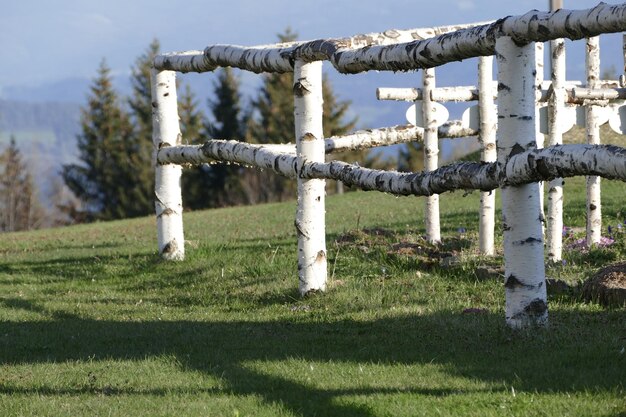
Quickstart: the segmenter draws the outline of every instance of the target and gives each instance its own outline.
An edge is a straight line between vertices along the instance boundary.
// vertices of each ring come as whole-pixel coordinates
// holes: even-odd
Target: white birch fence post
[[[563,136],[562,127],[564,123],[565,99],[566,64],[565,57],[565,43],[563,39],[558,39],[550,41],[552,93],[549,100],[549,146],[561,145]],[[562,178],[558,178],[549,182],[548,193],[547,228],[547,259],[552,262],[559,262],[562,258],[563,224],[563,186],[564,182]]]
[[[424,124],[424,172],[435,171],[438,167],[438,156],[439,150],[437,121],[435,116],[436,108],[433,104],[431,93],[436,86],[435,72],[435,68],[423,69],[423,80],[422,117]],[[439,194],[434,194],[426,197],[425,208],[425,218],[426,240],[431,243],[439,243],[441,240],[440,229]]]
[[[481,160],[485,162],[494,162],[497,160],[496,143],[496,133],[497,119],[493,96],[493,56],[481,56],[479,59],[478,70],[479,76],[478,80],[479,98],[479,117],[480,121],[479,138],[482,146],[481,153]],[[489,256],[494,255],[495,204],[496,190],[484,192],[481,192],[480,207],[479,238],[479,250],[481,254]]]
[[[588,247],[599,243],[601,239],[602,220],[601,215],[601,185],[599,176],[587,176],[587,213],[586,236],[586,243]],[[600,76],[600,60],[599,37],[595,36],[587,39],[586,48],[586,66],[587,88],[598,88]],[[600,144],[600,136],[598,118],[598,114],[602,109],[598,106],[589,103],[586,107],[586,129],[587,143],[591,145],[596,145]]]
[[[520,186],[503,186],[501,191],[504,235],[505,281],[506,304],[505,314],[508,325],[515,328],[547,323],[547,303],[541,214],[538,182]],[[498,153],[498,162],[503,165],[513,156],[519,153],[536,148],[535,89],[535,47],[532,43],[518,47],[511,37],[501,36],[496,39],[496,54],[498,61],[498,126],[497,131]]]
[[[323,107],[322,84],[322,61],[307,63],[301,60],[296,60],[294,68],[294,82],[293,86],[294,100],[295,129],[298,177],[297,181],[298,193],[295,225],[297,230],[298,240],[298,264],[299,290],[302,295],[316,291],[324,291],[326,287],[327,271],[327,265],[325,235],[325,179],[303,179],[300,174],[305,162],[325,163],[325,146],[322,117]]]
[[[541,97],[542,85],[544,78],[544,44],[540,42],[535,42],[535,98],[536,138],[537,148],[539,149],[544,148],[545,142],[545,138],[540,128],[540,110],[539,101]],[[544,183],[542,180],[539,184],[539,190],[542,224],[542,228],[545,236],[545,213],[544,190]]]
[[[159,253],[165,260],[184,260],[184,239],[182,215],[183,210],[180,183],[182,167],[176,164],[169,164],[161,165],[156,162],[156,155],[158,150],[165,147],[181,145],[181,137],[177,105],[176,76],[175,71],[158,71],[153,69],[151,73],[151,81],[154,159],[155,171],[155,205],[157,220],[157,237]]]

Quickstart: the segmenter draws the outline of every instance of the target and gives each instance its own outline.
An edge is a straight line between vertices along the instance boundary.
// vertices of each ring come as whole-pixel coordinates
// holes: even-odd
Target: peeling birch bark
[[[436,108],[430,98],[432,89],[435,88],[435,69],[425,69],[423,72],[423,88],[424,96],[422,99],[422,115],[424,123],[424,172],[435,171],[438,167],[439,142],[437,125],[435,112]],[[441,242],[440,227],[439,198],[438,194],[434,194],[427,197],[425,203],[425,224],[426,240],[431,243],[437,243]]]
[[[504,237],[505,279],[506,304],[505,309],[507,324],[515,329],[535,324],[547,324],[547,300],[545,282],[545,268],[543,260],[543,238],[541,212],[539,200],[539,183],[517,186],[505,186],[501,189]],[[497,131],[498,161],[503,166],[515,154],[536,148],[535,89],[535,47],[532,43],[519,47],[513,38],[504,36],[497,39],[496,54],[498,61],[498,127]]]
[[[443,87],[431,89],[430,97],[432,101],[439,102],[460,102],[477,101],[479,94],[478,88],[471,86],[458,86],[456,87]],[[410,102],[423,99],[423,90],[419,88],[377,88],[376,93],[378,100],[409,101]],[[494,99],[497,95],[497,90],[493,87],[492,92]]]
[[[605,33],[621,32],[626,30],[626,4],[610,5],[602,3],[592,9],[580,10],[568,10],[562,9],[555,12],[539,12],[534,10],[520,16],[510,16],[491,24],[464,29],[425,40],[388,46],[375,46],[352,51],[341,51],[333,55],[331,61],[337,70],[344,73],[355,73],[372,70],[405,71],[436,66],[473,57],[491,55],[495,53],[496,36],[511,36],[517,44],[527,44],[533,42],[545,42],[553,39],[564,38],[576,40]]]
[[[390,127],[357,131],[347,135],[335,136],[324,139],[325,145],[325,152],[329,153],[367,149],[375,147],[406,143],[423,140],[424,130],[425,129],[411,125],[399,125]],[[456,120],[454,121],[449,121],[438,127],[438,136],[441,138],[461,138],[475,136],[479,133],[477,130],[463,126],[461,121]],[[264,148],[273,150],[277,152],[295,154],[296,148],[294,144],[248,144],[252,147]]]
[[[374,170],[338,161],[327,163],[306,163],[299,175],[304,178],[319,178],[339,180],[348,185],[367,190],[375,190],[397,195],[425,196],[458,190],[477,190],[488,191],[504,186],[522,185],[534,182],[584,175],[596,175],[608,179],[626,181],[626,148],[608,145],[569,144],[520,152],[509,158],[504,166],[498,162],[488,163],[462,162],[442,167],[430,173],[400,173],[392,171]],[[289,178],[298,176],[296,155],[278,152],[274,147],[254,145],[236,141],[211,140],[203,145],[189,145],[161,148],[157,156],[159,164],[199,164],[218,160],[266,169]]]
[[[170,70],[184,72],[203,72],[212,71],[220,67],[230,66],[258,73],[263,72],[293,72],[295,60],[301,60],[307,62],[322,60],[330,60],[333,55],[338,54],[342,51],[367,47],[377,45],[384,46],[421,40],[462,29],[479,25],[483,25],[489,22],[476,23],[406,30],[388,30],[384,32],[357,35],[349,38],[329,39],[283,43],[248,47],[233,45],[213,45],[206,48],[202,51],[188,51],[162,54],[157,56],[154,61],[155,68],[162,70]]]
[[[539,12],[534,10],[520,16],[510,16],[492,23],[477,26],[465,25],[466,29],[454,30],[425,40],[416,30],[417,39],[407,42],[403,36],[389,36],[382,33],[382,41],[372,36],[372,41],[367,40],[352,43],[351,39],[320,40],[296,43],[290,46],[256,47],[245,47],[229,45],[217,45],[209,47],[200,55],[198,51],[158,55],[153,63],[157,69],[190,72],[212,71],[219,66],[230,66],[255,72],[290,72],[296,59],[305,61],[328,60],[340,73],[356,73],[373,70],[405,71],[438,66],[451,62],[479,56],[493,55],[495,51],[496,36],[501,35],[512,37],[518,45],[533,42],[544,42],[560,38],[575,40],[602,34],[626,31],[626,4],[610,5],[602,3],[592,9],[572,10],[561,9],[555,12]]]
[[[170,260],[184,260],[184,239],[182,215],[183,210],[180,183],[182,168],[179,164],[155,164],[155,204],[157,220],[157,236],[159,252],[163,259]],[[176,79],[175,72],[152,70],[151,77],[154,158],[156,162],[158,150],[172,146],[180,145],[181,137],[177,105]]]
[[[568,82],[564,80],[563,83],[564,87],[561,92],[564,103],[575,104],[585,104],[585,101],[590,100],[597,101],[596,105],[600,106],[604,106],[608,105],[607,101],[612,100],[626,100],[626,88],[620,87],[609,88],[604,85],[606,81],[602,82],[603,87],[594,89],[581,87],[569,87],[565,86]],[[442,102],[466,102],[479,100],[479,89],[474,86],[460,86],[456,87],[444,87],[432,89],[431,97],[433,101]],[[377,100],[401,101],[412,102],[418,100],[422,100],[423,93],[421,88],[377,88]],[[549,102],[554,93],[551,88],[545,89],[537,89],[538,102]],[[497,89],[495,86],[492,91],[494,99],[497,98]]]
[[[295,222],[298,238],[298,262],[299,290],[302,295],[317,291],[326,291],[327,265],[325,234],[325,179],[308,178],[298,175],[297,179],[298,187],[297,209]],[[296,60],[294,74],[294,107],[296,146],[297,151],[296,164],[297,171],[301,173],[306,163],[325,163],[325,143],[323,137],[322,110],[323,106],[322,89],[322,61],[307,63]]]
[[[493,94],[493,56],[479,57],[478,71],[479,77],[478,82],[479,104],[480,132],[478,137],[482,147],[481,152],[481,161],[488,163],[495,162],[497,158],[496,145],[496,132],[497,124],[496,111]],[[493,191],[481,192],[480,204],[479,223],[479,250],[481,254],[491,256],[495,254],[494,243],[495,217],[495,203],[496,191],[492,190]]]
[[[572,102],[582,104],[586,100],[608,101],[609,100],[622,100],[626,99],[626,88],[573,88],[568,94],[573,98]]]
[[[326,149],[326,153],[340,152],[348,150],[353,151],[382,146],[386,146],[424,140],[424,128],[412,125],[398,125],[387,128],[369,129],[358,131],[352,134],[325,139]],[[478,135],[478,130],[464,126],[461,120],[452,120],[444,123],[436,128],[438,138],[455,139],[470,137]]]
[[[566,75],[565,47],[565,43],[563,39],[557,39],[550,42],[551,64],[551,77],[553,92],[549,105],[549,146],[559,145],[562,144],[562,129],[565,106],[564,95]],[[547,259],[552,262],[559,262],[562,258],[563,220],[563,186],[564,182],[562,178],[557,178],[549,182],[548,199],[547,226]]]
[[[587,183],[587,213],[586,236],[586,242],[589,247],[600,242],[601,238],[602,219],[601,216],[601,190],[600,177],[596,176],[589,176],[586,181]],[[598,86],[598,81],[600,77],[600,62],[599,37],[592,37],[587,40],[586,69],[587,87],[592,89]],[[596,144],[600,144],[600,136],[598,118],[599,109],[594,105],[588,105],[586,108],[586,127],[587,143],[591,145]]]

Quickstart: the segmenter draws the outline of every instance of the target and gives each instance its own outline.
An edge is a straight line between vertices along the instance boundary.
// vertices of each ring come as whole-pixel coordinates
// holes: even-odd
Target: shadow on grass
[[[417,365],[438,364],[452,376],[485,381],[503,389],[515,385],[515,389],[533,392],[579,392],[622,389],[626,366],[625,358],[619,355],[619,348],[624,342],[623,311],[582,312],[554,312],[550,329],[540,329],[534,334],[513,332],[504,327],[500,314],[465,315],[449,312],[417,316],[404,316],[367,321],[341,320],[328,323],[295,311],[293,318],[270,321],[235,321],[231,322],[161,321],[128,322],[84,319],[62,311],[48,311],[33,303],[19,299],[1,299],[4,307],[39,312],[48,318],[44,321],[22,322],[0,322],[0,364],[5,365],[107,360],[142,360],[151,356],[174,355],[183,368],[202,372],[222,379],[224,389],[210,389],[211,392],[241,396],[250,395],[260,396],[267,404],[280,404],[299,416],[329,415],[368,416],[374,412],[363,406],[337,403],[338,398],[349,395],[381,395],[405,392],[424,396],[444,396],[463,393],[456,387],[426,388],[427,382],[418,380],[408,382],[400,389],[354,386],[321,388],[300,382],[297,377],[287,378],[250,369],[250,363],[296,360],[336,364]],[[0,394],[45,393],[51,395],[97,393],[102,395],[147,394],[151,392],[135,388],[103,388],[79,387],[75,389],[38,387],[33,389],[13,387],[6,383],[0,384]],[[198,394],[208,391],[204,388],[198,388]],[[464,393],[481,391],[469,389]],[[184,392],[195,392],[192,387]]]

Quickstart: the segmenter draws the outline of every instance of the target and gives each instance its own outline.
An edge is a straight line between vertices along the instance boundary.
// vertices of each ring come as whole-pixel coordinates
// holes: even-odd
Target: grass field
[[[443,245],[437,249],[422,241],[423,198],[398,198],[378,193],[355,192],[328,198],[327,212],[330,282],[328,292],[302,299],[297,295],[294,202],[189,213],[185,216],[188,260],[178,263],[163,263],[155,256],[155,221],[151,218],[1,235],[0,244],[0,416],[493,416],[626,416],[626,311],[581,302],[575,293],[549,294],[550,327],[514,332],[504,324],[504,292],[501,276],[484,277],[477,272],[483,267],[498,268],[503,258],[482,259],[476,251],[478,194],[449,193],[441,197]],[[614,228],[614,245],[589,251],[566,250],[564,264],[548,266],[547,276],[576,284],[607,263],[626,259],[625,237]],[[566,225],[576,231],[567,244],[582,236],[585,219],[583,179],[566,181]],[[605,225],[625,222],[625,183],[604,181],[603,188]]]

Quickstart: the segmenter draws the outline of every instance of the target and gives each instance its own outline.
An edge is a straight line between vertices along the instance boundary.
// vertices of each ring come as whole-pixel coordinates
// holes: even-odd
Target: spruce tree
[[[230,68],[224,68],[219,71],[217,80],[214,84],[215,99],[210,99],[208,104],[213,117],[213,123],[206,125],[206,131],[208,136],[219,139],[226,139],[245,140],[248,116],[242,107],[239,80]],[[217,206],[235,205],[243,203],[245,199],[241,185],[241,173],[245,169],[237,165],[221,164],[211,165],[209,172],[211,180],[211,191],[214,195],[214,201]]]
[[[7,232],[33,229],[40,227],[45,217],[45,213],[37,196],[32,177],[24,161],[13,137],[12,137],[9,145],[0,156],[0,231]]]
[[[184,208],[193,210],[206,208],[211,206],[210,199],[210,181],[208,173],[209,166],[206,164],[198,166],[194,166],[184,170],[182,177],[182,190]],[[178,112],[179,110],[181,132],[184,144],[202,144],[206,137],[203,137],[206,122],[203,114],[198,110],[194,95],[189,86],[185,84],[185,90],[179,99]]]
[[[132,92],[128,102],[130,109],[130,116],[133,127],[133,142],[138,145],[137,165],[137,174],[140,179],[138,190],[141,195],[140,199],[153,206],[154,184],[154,171],[152,164],[153,143],[152,138],[152,108],[151,85],[151,69],[154,58],[160,51],[160,44],[158,40],[154,39],[143,54],[136,59],[135,64],[131,69],[131,82]]]
[[[295,128],[293,94],[293,73],[287,73],[281,74],[274,73],[263,76],[263,84],[256,99],[252,103],[257,118],[249,123],[248,138],[251,143],[286,143],[295,141],[294,134]],[[324,75],[323,84],[323,97],[324,101],[323,112],[324,136],[340,135],[348,132],[353,129],[356,123],[356,118],[345,121],[350,105],[350,101],[339,101],[335,96],[328,78]],[[281,177],[270,172],[264,172],[259,174],[256,185],[251,187],[251,200],[261,202],[284,200],[295,196],[296,186],[294,181]],[[278,35],[280,42],[290,42],[296,40],[297,35],[288,28],[284,33]]]
[[[146,195],[144,180],[145,174],[145,158],[142,154],[144,145],[133,133],[132,125],[128,114],[121,108],[118,97],[112,86],[109,68],[103,60],[98,70],[98,75],[92,84],[87,106],[81,110],[81,132],[77,138],[80,164],[64,165],[62,175],[66,184],[84,204],[83,211],[74,215],[84,220],[100,219],[105,220],[145,215],[153,211],[152,193]]]
[[[408,143],[399,150],[398,159],[398,171],[403,172],[421,172],[424,168],[424,159],[423,146],[421,143],[413,142]]]

